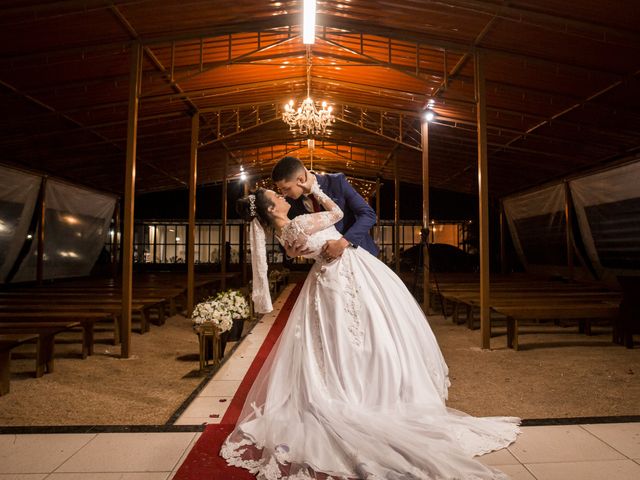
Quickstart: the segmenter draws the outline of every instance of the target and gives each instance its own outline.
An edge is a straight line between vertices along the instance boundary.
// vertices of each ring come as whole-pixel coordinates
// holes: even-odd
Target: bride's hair
[[[236,203],[236,210],[242,219],[248,222],[252,221],[252,220],[257,217],[263,228],[272,228],[273,215],[267,210],[275,204],[266,195],[267,190],[263,188],[259,188],[251,194],[238,199]]]

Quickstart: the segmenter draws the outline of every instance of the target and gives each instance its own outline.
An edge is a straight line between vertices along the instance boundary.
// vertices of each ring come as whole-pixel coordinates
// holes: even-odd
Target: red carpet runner
[[[302,287],[302,282],[294,287],[277,317],[233,398],[220,424],[208,425],[173,478],[175,480],[255,480],[254,476],[244,469],[228,466],[223,458],[219,456],[219,451],[223,442],[233,429],[238,419],[248,393],[256,377],[287,322],[288,318]]]

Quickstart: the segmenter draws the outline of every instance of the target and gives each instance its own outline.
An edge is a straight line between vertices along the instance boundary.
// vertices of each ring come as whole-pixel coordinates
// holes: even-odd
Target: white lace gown
[[[297,217],[283,229],[281,241],[304,238],[316,259],[280,337],[266,361],[249,393],[238,423],[223,445],[220,452],[228,464],[248,469],[260,479],[377,479],[394,480],[429,479],[507,479],[506,475],[479,462],[472,457],[505,447],[517,437],[519,419],[511,417],[476,418],[445,406],[449,383],[447,366],[423,312],[403,283],[387,266],[363,249],[347,248],[339,259],[330,263],[323,262],[319,254],[325,241],[342,237],[332,225],[342,217],[342,211],[316,187],[316,196],[328,211]]]

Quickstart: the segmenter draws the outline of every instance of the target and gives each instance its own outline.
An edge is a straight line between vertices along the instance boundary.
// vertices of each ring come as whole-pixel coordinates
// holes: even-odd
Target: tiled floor
[[[178,433],[132,433],[0,435],[0,480],[166,480],[171,478],[199,437],[201,433],[182,432]],[[640,480],[640,423],[611,423],[610,424],[543,426],[524,427],[516,443],[509,448],[483,456],[482,461],[503,471],[516,480]],[[234,393],[275,319],[276,313],[289,294],[286,290],[274,306],[274,313],[266,316],[236,350],[233,356],[217,373],[176,423],[182,425],[199,425],[203,423],[219,423]]]

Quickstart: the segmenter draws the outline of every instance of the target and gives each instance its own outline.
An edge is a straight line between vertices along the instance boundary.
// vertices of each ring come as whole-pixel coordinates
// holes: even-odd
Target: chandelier
[[[310,95],[310,85],[311,59],[310,46],[307,46],[307,97],[297,109],[295,109],[293,100],[290,100],[288,104],[285,104],[282,116],[283,121],[289,125],[291,131],[297,131],[303,135],[313,135],[324,134],[328,125],[335,122],[335,118],[332,112],[332,107],[327,105],[326,101],[322,101],[320,110],[317,109],[315,103]]]

